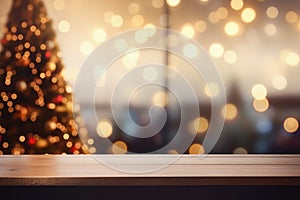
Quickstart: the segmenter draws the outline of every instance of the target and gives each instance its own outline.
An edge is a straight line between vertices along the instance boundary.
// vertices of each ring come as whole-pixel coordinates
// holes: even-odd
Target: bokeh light
[[[218,17],[220,18],[218,19],[226,19],[228,16],[228,11],[225,7],[221,7],[219,8],[218,8],[217,12],[216,12]]]
[[[233,153],[236,154],[248,154],[248,152],[246,148],[242,147],[237,147],[239,148],[234,149]]]
[[[238,34],[240,29],[238,24],[236,22],[232,21],[231,21],[227,23],[226,23],[224,27],[224,30],[226,34],[230,36],[234,36]]]
[[[152,6],[155,8],[162,8],[164,4],[164,0],[152,0]]]
[[[157,92],[153,95],[152,100],[153,105],[156,105],[164,107],[167,105],[168,105],[169,101],[169,97],[167,93],[163,91],[159,91]]]
[[[191,145],[189,149],[189,154],[203,154],[205,153],[205,149],[204,148],[201,144],[195,143]]]
[[[214,43],[210,45],[209,50],[210,55],[215,58],[219,58],[223,56],[224,52],[224,48],[222,44],[218,43]]]
[[[238,109],[237,108],[234,104],[230,103],[229,103],[225,105],[222,110],[222,114],[225,119],[225,120],[229,121],[233,120],[237,117],[238,113]]]
[[[256,17],[256,13],[254,9],[252,8],[245,8],[242,12],[241,17],[242,21],[246,23],[251,23]]]
[[[116,141],[112,146],[112,153],[115,154],[126,154],[128,149],[128,148],[125,142],[121,141]]]
[[[58,27],[59,31],[63,33],[65,33],[69,31],[70,29],[70,24],[67,20],[63,20],[59,22]]]
[[[140,9],[139,4],[135,3],[131,3],[128,7],[128,12],[133,15],[135,15],[135,14],[139,13]]]
[[[106,6],[97,11],[87,7],[75,4],[84,14],[80,16],[82,22],[66,16],[75,12],[70,9],[68,0],[52,0],[48,5],[53,16],[39,18],[42,25],[52,18],[62,50],[50,56],[50,62],[45,65],[45,71],[41,72],[35,69],[31,70],[32,74],[37,74],[38,78],[37,83],[41,83],[50,77],[52,83],[59,83],[58,77],[51,77],[58,68],[52,60],[62,57],[63,51],[68,69],[62,69],[62,76],[72,83],[59,91],[74,92],[71,86],[76,80],[76,76],[78,72],[75,68],[93,51],[96,46],[105,41],[110,37],[131,29],[142,27],[134,32],[133,42],[141,46],[152,40],[154,35],[160,31],[154,27],[169,27],[192,39],[197,40],[213,59],[224,81],[224,86],[228,88],[228,103],[219,112],[230,125],[224,129],[229,138],[235,138],[235,143],[224,148],[228,152],[245,154],[263,150],[257,150],[261,143],[271,152],[269,145],[280,147],[278,152],[290,148],[283,145],[293,140],[298,148],[297,138],[299,134],[277,135],[283,132],[296,133],[299,129],[297,77],[300,67],[300,53],[297,44],[300,31],[300,13],[298,3],[284,3],[280,1],[252,0],[254,1],[232,0],[217,3],[209,0],[184,1],[178,0],[152,0],[146,3],[141,1],[128,1],[123,8],[116,4],[107,2]],[[217,97],[220,93],[220,86],[207,80],[209,84],[197,81],[192,72],[187,67],[187,62],[181,62],[174,56],[165,52],[145,57],[146,52],[133,51],[132,41],[121,37],[112,43],[113,50],[121,54],[113,64],[115,68],[110,76],[105,76],[97,84],[98,88],[103,90],[103,94],[109,94],[110,88],[109,83],[118,80],[118,76],[135,68],[143,65],[141,77],[136,77],[147,82],[158,81],[165,81],[172,86],[181,87],[180,83],[176,82],[178,74],[187,75],[199,98],[205,106],[209,107],[209,97]],[[92,130],[95,140],[90,137],[87,141],[88,145],[93,145],[100,139],[111,137],[113,145],[109,148],[109,152],[120,153],[125,153],[135,142],[123,136],[121,130],[113,128],[114,122],[110,115],[103,111],[102,119],[91,126],[88,120],[87,127]],[[8,58],[13,56],[26,64],[28,58],[40,51],[46,51],[54,47],[53,43],[46,43],[35,47],[30,42],[22,43],[26,35],[18,35],[16,27],[8,29],[4,27],[3,31],[4,35],[8,32],[12,32],[1,40],[0,51],[4,48],[7,41],[16,42],[20,41],[20,45],[15,48],[22,52],[14,55],[8,51],[3,54]],[[196,134],[194,142],[188,150],[188,153],[195,153],[204,152],[201,141],[208,129],[210,121],[209,109],[204,109],[200,116],[196,118],[191,118],[186,128],[188,132]],[[146,95],[137,96],[139,102],[144,102],[141,106],[157,105],[173,109],[173,98],[169,97],[165,89],[151,91],[150,98]],[[200,58],[202,52],[193,44],[188,42],[180,46],[183,57],[193,59]],[[179,47],[180,39],[171,33],[167,33],[157,40],[167,47]],[[249,128],[249,132],[255,134],[260,141],[256,141],[249,146],[238,141],[246,141],[249,135],[240,132],[236,124]],[[43,34],[43,28],[36,25],[32,26],[23,21],[21,27],[32,31],[33,37]],[[158,59],[173,70],[161,71],[153,66],[143,64],[153,61],[157,64]],[[1,107],[8,106],[18,110],[20,105],[13,105],[10,99],[19,97],[3,95],[5,102]],[[17,85],[19,90],[24,92],[32,87],[23,80],[19,80]],[[108,95],[97,102],[97,109],[107,109],[104,105],[109,104]],[[171,136],[167,132],[150,145],[153,146]],[[136,105],[132,101],[132,109],[139,114],[131,116],[139,118],[140,104]],[[165,128],[172,131],[177,122],[172,120]],[[53,102],[44,104],[51,110],[59,109]],[[0,24],[4,26],[7,18],[4,14],[0,14]],[[98,80],[99,70],[94,69],[93,80]],[[26,142],[27,138],[23,135],[16,139],[21,142]],[[72,133],[61,134],[63,139],[68,139]],[[92,153],[96,153],[96,148],[84,147]],[[178,118],[180,112],[175,109],[171,111]],[[0,69],[0,75],[6,75],[10,73]],[[189,98],[187,94],[183,104],[189,104]],[[11,76],[3,83],[12,84]],[[36,62],[42,62],[42,58],[37,54]],[[177,149],[171,149],[167,153],[178,153]],[[38,140],[38,146],[43,146],[43,140]],[[123,93],[120,98],[120,102],[124,102]],[[84,25],[85,16],[89,23]],[[33,62],[27,67],[34,68]],[[80,31],[81,25],[87,26]],[[83,104],[83,113],[87,111]],[[232,90],[236,84],[238,89]],[[66,34],[71,36],[65,39]],[[105,66],[96,66],[102,69]],[[68,143],[70,147],[74,144]]]
[[[267,18],[268,17],[271,19],[276,19],[274,18],[278,17],[279,12],[277,8],[278,7],[272,6],[270,6],[266,11]]]
[[[118,28],[122,26],[123,25],[123,21],[124,21],[122,17],[119,15],[113,15],[111,18],[110,22],[113,27]]]
[[[253,86],[251,90],[251,92],[252,96],[256,99],[261,100],[265,99],[267,95],[267,90],[265,86],[261,84],[257,84]]]
[[[224,58],[225,62],[229,64],[233,64],[236,63],[238,58],[236,52],[232,50],[227,50],[224,54]]]
[[[129,52],[125,55],[123,56],[122,61],[123,66],[129,69],[134,69],[132,68],[136,67],[138,61],[140,57],[140,51],[136,51],[138,50],[131,52]]]
[[[97,28],[93,33],[93,39],[97,42],[104,42],[106,39],[107,35],[105,30],[101,28]]]
[[[195,31],[193,26],[190,24],[187,24],[183,25],[183,26],[181,30],[181,33],[186,36],[186,37],[193,38],[194,34],[195,36]]]
[[[189,124],[188,130],[189,128],[189,132],[194,133],[204,133],[208,130],[209,124],[208,120],[204,117],[199,117],[195,119]]]
[[[286,57],[286,61],[288,65],[293,66],[297,66],[299,63],[299,55],[295,52],[291,52],[287,53]]]
[[[209,97],[216,97],[219,93],[219,86],[215,83],[208,83],[204,88],[204,90],[205,94]]]
[[[214,11],[210,13],[208,17],[209,21],[214,24],[219,22],[220,20],[219,16],[218,16],[217,12]]]
[[[207,29],[207,23],[203,20],[198,20],[195,24],[194,26],[196,31],[201,33],[206,31]]]
[[[239,10],[243,8],[244,4],[243,0],[231,0],[230,4],[231,8],[235,10]]]
[[[104,15],[104,19],[106,23],[111,23],[112,18],[114,15],[115,14],[111,11],[109,10],[105,12]]]
[[[144,27],[144,31],[148,37],[150,37],[154,36],[156,32],[156,28],[153,24],[149,23],[150,24],[146,24]]]
[[[258,99],[254,99],[253,101],[253,105],[254,109],[258,112],[266,112],[264,111],[268,110],[269,106],[269,102],[267,98],[265,98],[260,100]]]
[[[279,89],[277,90],[282,90],[286,88],[287,86],[287,80],[285,76],[281,75],[275,75],[273,78],[272,83],[274,88]]]
[[[294,133],[298,130],[299,126],[299,123],[297,119],[293,117],[288,117],[288,118],[284,120],[284,124],[283,125],[286,132],[290,133]]]
[[[182,0],[166,0],[167,4],[172,7],[175,7],[179,5],[181,1]]]
[[[138,15],[134,15],[132,18],[131,22],[134,27],[139,27],[143,25],[144,23],[144,19],[143,15],[137,14]]]
[[[53,5],[54,9],[59,10],[60,10],[64,9],[65,5],[65,4],[64,0],[54,0],[53,3]]]
[[[101,138],[106,138],[110,137],[113,131],[113,128],[110,120],[108,119],[103,119],[101,120],[100,120],[98,124],[96,129],[98,136],[103,137]]]
[[[265,25],[265,30],[264,28],[266,35],[272,36],[276,34],[277,30],[276,26],[272,23],[269,23]]]
[[[289,11],[285,14],[285,18],[288,23],[296,23],[298,19],[298,16],[296,12],[294,11]]]
[[[80,49],[82,53],[82,54],[87,55],[89,55],[93,50],[93,45],[90,43],[92,42],[86,41],[82,43],[80,47]]]

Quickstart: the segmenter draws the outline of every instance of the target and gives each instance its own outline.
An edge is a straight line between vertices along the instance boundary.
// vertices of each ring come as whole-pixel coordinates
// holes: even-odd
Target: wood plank
[[[93,155],[30,155],[14,156],[10,155],[8,156],[0,156],[0,185],[105,185],[109,186],[114,185],[214,185],[222,184],[229,185],[250,185],[254,184],[271,185],[300,185],[300,155],[206,155],[205,157],[188,155]]]

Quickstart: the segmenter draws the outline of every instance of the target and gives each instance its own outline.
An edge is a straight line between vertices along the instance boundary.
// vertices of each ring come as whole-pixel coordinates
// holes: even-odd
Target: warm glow
[[[265,99],[267,95],[267,90],[265,86],[261,84],[257,84],[253,86],[251,92],[252,96],[256,99],[261,100]]]
[[[266,15],[271,19],[274,19],[278,16],[279,12],[277,8],[273,6],[269,7],[266,11]]]
[[[256,13],[254,9],[250,8],[245,8],[242,13],[241,16],[242,21],[246,23],[251,23],[256,17]]]
[[[226,19],[228,16],[228,10],[226,8],[222,7],[218,8],[217,12],[217,16],[221,19]]]
[[[195,36],[195,31],[192,25],[188,24],[186,24],[182,27],[181,32],[182,34],[190,38],[193,38],[194,34]]]
[[[117,28],[122,26],[123,24],[123,18],[119,15],[114,15],[111,17],[111,21],[110,22],[113,27]]]
[[[231,50],[229,50],[225,52],[224,57],[225,62],[229,64],[233,64],[236,63],[237,59],[237,55],[235,51]]]
[[[19,140],[20,142],[24,142],[26,140],[25,136],[21,135],[19,138]]]
[[[174,7],[178,6],[181,1],[182,0],[166,0],[167,4],[172,7]]]
[[[111,23],[111,20],[114,15],[115,14],[111,11],[106,11],[104,14],[104,18],[105,22],[110,23]]]
[[[128,12],[133,15],[137,14],[140,10],[140,8],[138,4],[136,3],[131,3],[128,7]]]
[[[140,52],[139,51],[136,51],[132,52],[128,52],[124,57],[123,55],[122,62],[122,63],[124,66],[125,67],[129,69],[134,69],[132,68],[136,67],[138,61],[140,56]]]
[[[277,30],[276,26],[274,24],[270,23],[268,24],[266,24],[265,27],[265,33],[270,36],[272,36],[276,34]]]
[[[290,66],[297,66],[299,63],[299,55],[295,52],[288,50],[282,50],[280,54],[280,58],[282,62]]]
[[[133,26],[138,27],[142,26],[144,23],[144,17],[142,15],[138,14],[138,15],[133,16],[131,22]]]
[[[222,112],[224,118],[229,121],[235,119],[237,117],[238,113],[238,111],[237,107],[233,104],[229,103],[230,104],[227,104],[223,107]]]
[[[200,20],[196,22],[195,25],[195,29],[196,31],[201,33],[206,31],[207,29],[207,23],[205,22],[206,21]]]
[[[101,138],[106,138],[110,137],[113,131],[113,128],[111,123],[110,120],[106,119],[102,119],[104,120],[100,120],[97,126],[97,132],[98,136],[103,137]]]
[[[90,137],[87,141],[87,142],[89,145],[93,145],[94,144],[94,140],[91,138]]]
[[[205,153],[205,149],[204,148],[201,144],[195,143],[196,144],[192,144],[189,149],[189,154],[203,154]]]
[[[273,87],[279,90],[285,89],[287,86],[287,81],[286,77],[285,77],[282,75],[277,75],[275,76],[274,76],[272,81]]]
[[[269,102],[267,98],[265,98],[261,100],[257,99],[254,99],[253,101],[253,105],[254,109],[258,112],[265,112],[269,107]]]
[[[298,120],[292,117],[287,118],[284,122],[284,129],[289,133],[294,133],[298,130],[299,126],[299,124]]]
[[[70,134],[65,133],[63,136],[64,139],[67,140],[68,140],[70,136],[68,135]]]
[[[90,42],[86,41],[82,43],[80,47],[80,49],[82,53],[82,54],[86,55],[90,54],[93,50],[93,46]]]
[[[65,33],[69,31],[70,29],[70,23],[68,22],[69,21],[63,20],[59,22],[58,27],[58,28],[60,32]]]
[[[289,23],[296,23],[298,19],[298,16],[296,12],[294,11],[288,11],[285,16],[286,21]]]
[[[235,154],[248,154],[248,152],[245,148],[241,147],[236,148],[233,152]]]
[[[245,5],[244,4],[243,0],[231,0],[230,4],[232,8],[232,9],[237,10],[243,9],[241,8]]]
[[[217,23],[221,20],[220,19],[218,15],[217,12],[214,12],[214,11],[210,13],[208,17],[209,21],[212,23]]]
[[[210,55],[215,58],[219,58],[223,56],[224,52],[224,46],[223,48],[222,44],[218,43],[212,43],[214,44],[210,45],[209,50]]]
[[[215,83],[209,83],[205,86],[204,90],[205,94],[209,97],[216,97],[219,93],[219,86]]]
[[[293,66],[297,66],[299,63],[299,55],[297,53],[293,52],[289,52],[286,57],[286,61],[288,65]]]
[[[195,119],[189,124],[189,131],[192,133],[203,133],[207,131],[209,126],[209,123],[207,119],[203,117],[199,117]]]
[[[64,0],[54,0],[53,3],[53,5],[54,9],[59,10],[60,10],[64,9],[65,5],[65,4]]]
[[[153,24],[149,23],[150,24],[146,24],[144,27],[144,33],[149,37],[153,37],[151,36],[155,35],[156,31],[156,28]]]
[[[238,34],[239,30],[239,25],[235,22],[231,21],[231,22],[226,23],[224,29],[226,34],[230,36],[234,36]]]
[[[167,154],[179,154],[179,152],[177,150],[171,149],[167,151]]]
[[[116,141],[112,146],[112,153],[115,154],[125,154],[127,151],[127,146],[125,142],[121,141]]]
[[[163,7],[164,3],[164,0],[152,0],[152,6],[155,8],[159,8]]]
[[[166,92],[160,91],[158,92],[157,92],[153,95],[152,99],[152,103],[155,105],[163,106],[163,107],[167,105],[169,103],[169,99],[168,94],[164,93]]]
[[[106,40],[107,35],[105,30],[101,28],[99,28],[95,30],[93,34],[93,39],[97,42],[102,42]]]

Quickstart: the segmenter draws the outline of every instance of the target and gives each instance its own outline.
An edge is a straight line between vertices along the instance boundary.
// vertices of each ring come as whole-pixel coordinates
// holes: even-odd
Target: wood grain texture
[[[32,155],[12,156],[0,156],[0,185],[86,185],[116,186],[155,185],[230,185],[300,185],[300,156],[296,155],[210,155],[202,156],[182,155],[178,156],[174,155],[71,155]]]

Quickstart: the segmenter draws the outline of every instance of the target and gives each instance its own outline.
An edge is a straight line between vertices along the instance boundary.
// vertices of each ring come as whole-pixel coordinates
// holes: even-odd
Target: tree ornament
[[[0,111],[0,118],[1,126],[6,130],[3,134],[0,130],[1,137],[0,144],[0,152],[4,154],[30,154],[39,153],[56,154],[67,153],[71,154],[76,153],[89,153],[80,147],[84,145],[78,145],[76,149],[71,150],[70,141],[74,144],[81,144],[81,141],[77,133],[75,126],[70,126],[69,122],[73,120],[73,112],[68,109],[66,102],[71,102],[72,98],[72,94],[65,91],[66,83],[61,73],[64,67],[62,63],[58,47],[55,41],[55,33],[51,26],[51,20],[48,19],[45,6],[41,0],[13,0],[12,7],[8,17],[8,21],[5,28],[3,39],[0,41],[3,46],[0,53],[0,93],[3,96],[0,100],[0,105],[3,105]],[[70,135],[66,141],[66,134]],[[11,95],[15,94],[17,98]],[[34,136],[31,131],[35,132]]]
[[[2,40],[1,38],[1,44],[4,45],[8,42],[7,41],[4,37]]]
[[[27,83],[25,81],[21,80],[22,81],[18,81],[16,84],[16,89],[21,92],[24,92],[27,88]]]
[[[45,56],[48,60],[51,56],[51,52],[50,51],[46,51]]]
[[[36,142],[35,138],[33,137],[35,136],[30,136],[28,139],[28,145],[34,145]]]

